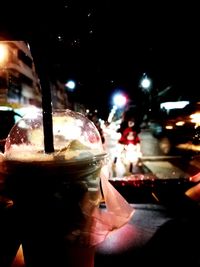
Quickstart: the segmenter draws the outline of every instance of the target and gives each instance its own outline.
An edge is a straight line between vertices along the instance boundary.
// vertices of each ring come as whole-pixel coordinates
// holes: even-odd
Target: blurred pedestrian
[[[140,144],[140,139],[137,130],[135,126],[135,120],[134,118],[130,118],[127,123],[127,127],[123,130],[120,138],[118,142],[121,144],[126,145],[131,144],[135,145]]]
[[[123,164],[125,168],[125,175],[129,175],[129,174],[133,173],[134,170],[137,170],[138,165],[140,161],[141,155],[142,157],[140,139],[139,135],[138,128],[136,128],[135,119],[134,117],[130,117],[127,122],[127,125],[123,124],[121,125],[124,126],[120,128],[121,134],[120,139],[119,137],[118,143],[116,147],[116,156],[115,154],[113,165],[114,163],[113,170],[117,169],[117,164]]]

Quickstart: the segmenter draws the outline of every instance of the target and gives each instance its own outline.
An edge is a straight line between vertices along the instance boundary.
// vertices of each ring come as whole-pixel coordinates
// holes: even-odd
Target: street
[[[188,178],[193,175],[200,171],[200,165],[198,160],[194,157],[187,157],[183,154],[175,155],[163,155],[160,150],[159,144],[157,139],[153,137],[149,130],[142,130],[140,134],[141,144],[141,148],[142,156],[136,166],[133,166],[132,170],[118,157],[116,161],[117,150],[119,135],[118,133],[111,129],[106,129],[104,132],[105,138],[105,142],[104,146],[106,151],[108,152],[110,156],[112,173],[112,178],[120,178],[125,177],[136,176],[140,175],[146,179],[150,177],[161,179],[167,179]]]

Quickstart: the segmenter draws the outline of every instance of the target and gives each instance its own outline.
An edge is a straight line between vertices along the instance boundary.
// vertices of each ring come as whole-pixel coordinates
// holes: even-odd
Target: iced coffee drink
[[[42,121],[42,114],[39,112],[33,116],[28,116],[19,121],[11,131],[6,141],[4,166],[6,173],[5,186],[7,193],[13,200],[16,205],[18,211],[21,228],[20,230],[25,261],[27,267],[31,266],[73,266],[92,266],[89,257],[94,252],[90,249],[90,237],[92,229],[92,220],[91,215],[94,209],[99,206],[102,197],[100,185],[100,172],[106,157],[102,147],[100,136],[92,122],[80,114],[68,110],[54,112],[53,117],[53,129],[55,152],[50,154],[44,153]],[[84,264],[84,255],[87,255],[87,263]],[[71,255],[76,258],[76,263],[73,262]],[[78,255],[82,252],[82,260]]]
[[[120,227],[128,221],[133,213],[133,209],[111,185],[108,181],[105,167],[108,159],[103,149],[99,132],[92,122],[79,113],[68,110],[61,110],[53,112],[53,131],[54,153],[44,153],[44,142],[42,113],[40,110],[33,114],[29,114],[17,122],[6,139],[5,150],[1,164],[4,181],[5,192],[15,205],[18,217],[19,233],[23,249],[26,267],[52,266],[61,267],[94,267],[94,246],[103,241],[109,232]],[[103,198],[106,204],[106,211],[102,212],[99,207]]]

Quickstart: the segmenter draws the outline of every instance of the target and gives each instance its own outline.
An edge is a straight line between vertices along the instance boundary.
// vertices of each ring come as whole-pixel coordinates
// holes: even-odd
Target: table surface
[[[153,204],[130,204],[134,207],[135,211],[132,217],[129,222],[125,225],[109,234],[105,240],[105,241],[98,245],[96,249],[96,254],[99,261],[102,256],[109,258],[109,256],[113,257],[113,255],[121,255],[125,254],[129,251],[137,250],[139,248],[143,247],[152,237],[161,225],[162,225],[166,222],[171,219],[164,206]]]
[[[200,236],[200,229],[199,231],[200,221],[195,219],[197,218],[192,219],[186,216],[175,218],[170,211],[165,206],[154,204],[132,204],[135,209],[135,212],[129,223],[120,228],[109,235],[104,242],[97,246],[96,251],[95,267],[120,266],[126,267],[131,266],[137,267],[146,265],[153,266],[200,266],[200,255],[199,250],[200,248],[198,244]]]
[[[105,240],[96,247],[95,262],[95,267],[104,267],[121,266],[125,267],[132,266],[136,267],[145,264],[156,266],[170,266],[170,264],[178,266],[200,266],[200,257],[198,241],[200,240],[200,220],[195,218],[191,220],[188,216],[175,218],[165,206],[146,203],[148,204],[131,204],[135,209],[134,215],[127,224],[109,234]],[[0,264],[2,259],[8,262],[0,267],[6,266],[10,266],[8,260],[15,256],[16,249],[19,244],[19,235],[15,223],[12,219],[12,208],[6,208],[2,206],[0,208],[1,215],[0,228],[1,235],[0,244]],[[5,258],[7,254],[7,260]]]

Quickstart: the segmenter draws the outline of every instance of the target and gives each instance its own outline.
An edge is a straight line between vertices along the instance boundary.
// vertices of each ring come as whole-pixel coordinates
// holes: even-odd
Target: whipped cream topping
[[[67,146],[61,149],[57,150],[53,153],[47,154],[42,150],[41,150],[36,146],[29,145],[23,144],[18,145],[14,144],[10,146],[9,150],[7,150],[4,154],[5,158],[8,160],[30,161],[55,161],[78,160],[91,158],[94,156],[104,154],[98,149],[91,149],[91,147],[88,147],[83,144],[77,140],[73,140],[67,144]]]

